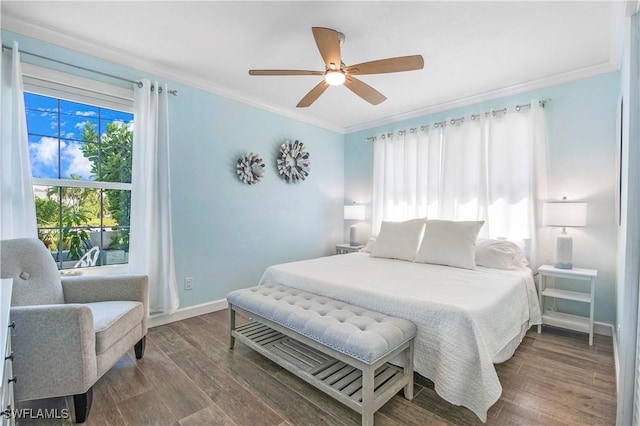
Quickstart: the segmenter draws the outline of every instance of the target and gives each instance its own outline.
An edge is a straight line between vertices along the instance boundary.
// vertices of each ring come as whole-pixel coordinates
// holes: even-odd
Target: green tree
[[[107,124],[105,132],[100,139],[92,122],[87,121],[81,133],[81,138],[84,143],[81,149],[84,155],[91,163],[91,171],[98,181],[131,183],[132,161],[133,129],[128,125],[121,122],[112,122]],[[131,192],[120,190],[108,190],[104,192],[104,197],[107,208],[117,227],[122,227],[126,229],[118,229],[118,235],[110,246],[128,250],[130,218]]]
[[[37,224],[38,227],[56,227],[58,222],[59,214],[59,204],[55,201],[50,198],[45,198],[35,197],[36,214]]]

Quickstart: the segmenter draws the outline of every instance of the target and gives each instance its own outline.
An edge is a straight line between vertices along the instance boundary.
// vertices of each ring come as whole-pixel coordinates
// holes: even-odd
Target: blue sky
[[[94,124],[95,129],[99,128],[101,136],[105,131],[108,123],[117,122],[133,125],[133,114],[93,106],[29,93],[25,93],[25,102],[32,175],[39,178],[69,178],[72,174],[77,175],[84,180],[94,180],[95,178],[91,173],[91,163],[84,157],[80,148],[84,143],[79,136],[87,121]]]

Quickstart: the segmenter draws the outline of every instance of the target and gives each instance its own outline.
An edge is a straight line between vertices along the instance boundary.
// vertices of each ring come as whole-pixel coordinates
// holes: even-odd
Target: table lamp
[[[365,220],[365,205],[360,205],[354,204],[344,206],[344,219],[346,220],[361,221]],[[360,244],[357,242],[356,231],[356,225],[355,223],[350,226],[350,246],[356,246]]]
[[[567,234],[566,227],[581,227],[586,225],[587,207],[587,203],[581,202],[568,202],[564,196],[562,201],[551,201],[543,203],[543,226],[562,227],[562,232],[555,238],[554,261],[554,267],[561,269],[572,269],[572,237]]]

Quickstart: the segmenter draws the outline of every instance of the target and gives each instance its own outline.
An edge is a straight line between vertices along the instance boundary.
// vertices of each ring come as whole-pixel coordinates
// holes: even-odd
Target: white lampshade
[[[563,227],[562,233],[556,236],[555,240],[554,257],[554,267],[562,269],[572,269],[573,265],[572,258],[572,252],[573,242],[572,237],[566,233],[566,227],[580,227],[586,225],[587,211],[587,204],[583,202],[568,202],[565,197],[564,201],[550,202],[543,203],[543,212],[542,225],[547,226]]]
[[[344,206],[344,219],[347,220],[361,221],[365,220],[365,205],[360,205],[354,204]],[[357,231],[355,223],[350,226],[350,245],[355,246],[359,246],[356,233]]]
[[[558,201],[556,202],[545,202],[543,205],[543,217],[542,222],[543,226],[572,227],[580,227],[586,225],[587,211],[587,203],[579,202]]]
[[[347,220],[361,220],[359,221],[365,220],[365,205],[357,205],[355,204],[353,205],[344,206],[344,219]]]

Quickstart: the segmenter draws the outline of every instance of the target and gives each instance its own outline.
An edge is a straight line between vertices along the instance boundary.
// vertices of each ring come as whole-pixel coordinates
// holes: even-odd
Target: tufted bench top
[[[270,320],[344,354],[369,364],[373,363],[406,342],[414,338],[416,333],[416,326],[411,321],[394,317],[275,283],[271,283],[250,288],[233,291],[227,295],[228,302],[249,312]]]

